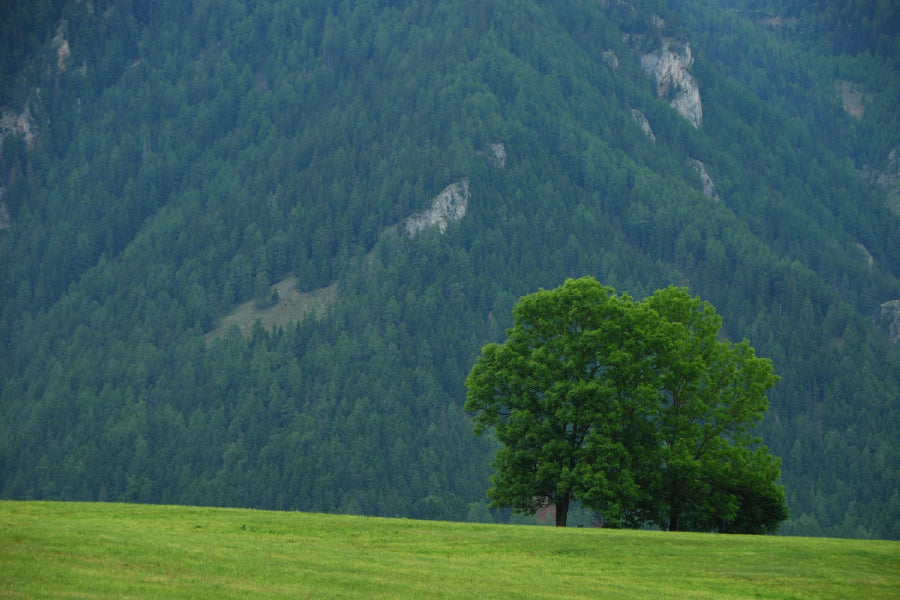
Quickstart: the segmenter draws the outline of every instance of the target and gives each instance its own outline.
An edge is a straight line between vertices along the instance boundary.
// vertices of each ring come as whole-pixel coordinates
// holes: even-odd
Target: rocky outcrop
[[[863,174],[872,181],[885,188],[887,195],[888,206],[895,214],[900,215],[900,155],[897,148],[893,148],[889,155],[887,164],[884,170],[878,171],[871,169],[864,169]]]
[[[640,110],[636,109],[631,109],[632,116],[641,128],[644,134],[648,136],[652,141],[656,141],[655,135],[646,117]]]
[[[441,233],[445,232],[449,225],[460,220],[465,215],[470,196],[468,180],[463,180],[449,185],[433,199],[431,207],[408,218],[404,223],[404,230],[408,236],[412,237],[421,231],[437,227]]]
[[[865,259],[868,266],[870,267],[874,266],[874,258],[868,250],[865,245],[859,242],[855,242],[855,246],[861,251]]]
[[[60,73],[63,73],[66,69],[66,63],[71,53],[68,42],[65,36],[65,32],[67,28],[67,22],[63,19],[58,28],[57,33],[51,40],[57,56],[57,68]]]
[[[689,44],[678,44],[672,40],[665,39],[659,50],[641,56],[641,66],[655,81],[659,98],[671,98],[670,105],[697,128],[702,126],[702,108],[699,89],[696,81],[689,71],[693,64],[693,58]]]
[[[892,300],[882,304],[880,314],[879,323],[882,330],[886,332],[891,342],[895,344],[900,344],[900,300]]]
[[[30,110],[26,104],[23,111],[18,114],[7,108],[0,108],[0,157],[2,157],[5,139],[10,136],[21,136],[27,150],[31,150],[34,146],[36,134],[36,128],[33,121]],[[12,227],[12,219],[4,197],[6,192],[6,187],[0,187],[0,230]],[[13,171],[10,175],[10,181],[17,175]]]
[[[691,159],[690,161],[692,166],[699,176],[701,180],[704,195],[717,201],[721,200],[719,196],[716,192],[714,182],[708,173],[703,162],[696,159]]]
[[[615,71],[619,68],[619,60],[617,56],[613,51],[608,49],[601,53],[601,60],[609,67]]]
[[[6,137],[13,135],[21,135],[29,150],[33,147],[36,129],[29,107],[26,105],[21,113],[17,113],[5,107],[0,110],[0,152],[2,152],[3,143]]]
[[[507,152],[505,146],[502,142],[496,142],[489,145],[489,159],[492,165],[501,169],[506,168]]]

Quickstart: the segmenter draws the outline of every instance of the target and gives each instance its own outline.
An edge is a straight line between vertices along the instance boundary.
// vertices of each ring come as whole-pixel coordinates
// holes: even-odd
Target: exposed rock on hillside
[[[892,300],[881,304],[880,321],[880,326],[888,335],[891,342],[895,344],[900,344],[900,300]]]
[[[870,267],[874,266],[874,258],[866,247],[862,243],[856,242],[855,245],[862,253],[865,258],[867,265]]]
[[[835,91],[844,108],[847,113],[857,120],[861,120],[865,112],[865,104],[867,99],[861,90],[859,86],[849,81],[840,80],[835,83]]]
[[[708,173],[703,162],[695,159],[691,159],[691,165],[698,174],[701,180],[704,195],[714,199],[719,202],[720,198],[716,191],[714,182]]]
[[[503,169],[506,165],[507,154],[505,146],[502,142],[497,142],[490,145],[490,159],[492,164],[497,167]]]
[[[617,70],[619,66],[619,60],[616,54],[611,50],[606,50],[601,53],[601,58],[605,64],[614,70]]]
[[[70,55],[70,50],[68,42],[65,36],[65,31],[67,28],[67,24],[65,20],[63,20],[58,27],[57,34],[52,38],[52,43],[57,55],[57,68],[60,73],[64,72],[66,69],[66,62]]]
[[[652,141],[656,141],[655,135],[646,117],[640,110],[636,109],[631,109],[631,112],[635,120],[639,125],[646,136],[647,135]]]
[[[463,180],[449,185],[433,199],[431,207],[408,218],[404,224],[404,229],[407,235],[411,237],[423,230],[437,227],[441,233],[444,233],[449,225],[460,220],[465,215],[470,194],[468,180]]]
[[[655,81],[659,98],[671,98],[670,105],[698,129],[702,123],[702,109],[698,84],[689,71],[694,62],[689,43],[678,44],[672,40],[664,40],[661,48],[651,53],[641,55],[641,66]]]
[[[883,171],[877,171],[866,169],[862,171],[869,179],[882,186],[886,189],[888,197],[888,206],[895,214],[900,215],[900,155],[898,155],[898,149],[894,148],[890,153],[888,157],[888,163]]]
[[[27,104],[21,113],[17,113],[5,107],[0,110],[0,152],[2,152],[3,142],[5,138],[11,135],[21,135],[25,142],[28,149],[32,149],[34,142],[36,128],[29,108]]]

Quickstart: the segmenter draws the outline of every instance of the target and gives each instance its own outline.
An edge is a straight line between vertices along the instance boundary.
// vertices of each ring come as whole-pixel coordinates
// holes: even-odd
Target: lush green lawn
[[[466,524],[210,508],[78,503],[0,502],[0,598],[243,598],[255,596],[301,598],[445,598],[897,598],[900,593],[900,542],[716,535]]]

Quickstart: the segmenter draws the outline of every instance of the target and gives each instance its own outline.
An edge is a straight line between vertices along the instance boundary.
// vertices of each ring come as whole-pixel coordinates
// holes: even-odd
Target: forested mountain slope
[[[783,533],[900,538],[900,350],[889,338],[890,302],[900,298],[900,218],[890,205],[900,139],[897,12],[883,3],[825,3],[831,12],[808,14],[801,3],[780,8],[756,2],[436,1],[309,2],[49,0],[4,2],[0,16],[0,102],[3,112],[0,172],[0,496],[228,505],[451,519],[509,518],[485,507],[493,447],[474,435],[463,406],[465,376],[484,343],[502,340],[518,296],[584,274],[639,298],[670,284],[683,285],[717,306],[730,340],[748,339],[781,376],[759,433],[783,463],[783,481],[792,514]],[[277,308],[289,299],[270,287],[290,276],[298,281],[292,297],[328,299],[273,326],[209,335],[244,301]],[[453,184],[440,227],[407,226]]]

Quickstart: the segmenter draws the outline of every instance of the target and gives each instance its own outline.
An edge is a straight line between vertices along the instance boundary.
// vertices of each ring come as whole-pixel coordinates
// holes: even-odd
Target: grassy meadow
[[[472,524],[232,509],[87,503],[0,502],[0,598],[344,598],[897,598],[900,594],[900,542],[811,538],[767,537]]]
[[[286,327],[300,321],[310,313],[322,317],[338,300],[338,289],[336,284],[310,291],[300,291],[297,286],[297,277],[291,275],[270,288],[278,292],[279,301],[272,306],[265,308],[257,308],[255,300],[244,302],[233,309],[213,331],[207,333],[205,337],[208,342],[226,335],[232,326],[236,325],[245,337],[250,336],[257,319],[265,329],[271,331],[277,326]]]

